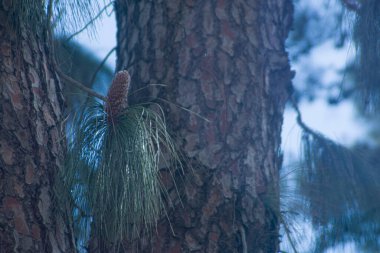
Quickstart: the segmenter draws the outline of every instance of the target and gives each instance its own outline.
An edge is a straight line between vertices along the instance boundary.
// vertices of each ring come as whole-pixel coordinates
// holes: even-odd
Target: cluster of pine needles
[[[73,119],[69,142],[68,157],[65,170],[61,174],[64,189],[59,190],[70,192],[69,196],[74,218],[74,224],[77,228],[77,240],[88,240],[91,225],[91,233],[113,245],[120,244],[123,240],[136,238],[143,231],[148,231],[154,226],[164,210],[163,196],[167,195],[167,191],[160,180],[159,172],[160,168],[168,168],[170,173],[174,173],[171,168],[182,168],[180,157],[167,130],[163,112],[160,106],[148,107],[141,105],[129,106],[110,122],[105,105],[95,100],[87,103]]]

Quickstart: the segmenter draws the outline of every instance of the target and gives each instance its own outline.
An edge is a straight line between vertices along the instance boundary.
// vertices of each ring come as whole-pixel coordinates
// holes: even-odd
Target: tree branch
[[[242,245],[242,253],[247,253],[247,246],[246,235],[245,230],[242,224],[241,226],[240,224],[239,229],[241,235]]]
[[[86,92],[90,95],[97,98],[101,99],[102,101],[106,101],[107,99],[106,97],[85,86],[79,82],[68,76],[62,72],[58,66],[56,66],[56,71],[61,78],[73,85]]]
[[[296,112],[297,116],[297,122],[298,124],[302,129],[310,134],[317,136],[319,136],[319,134],[305,124],[302,119],[302,115],[299,109],[298,104],[294,97],[292,96],[291,95],[290,101],[292,106]]]

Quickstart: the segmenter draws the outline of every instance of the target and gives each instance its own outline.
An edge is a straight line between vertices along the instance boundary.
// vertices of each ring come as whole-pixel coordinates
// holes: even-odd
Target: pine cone
[[[128,107],[128,93],[130,81],[130,76],[127,70],[117,72],[108,91],[107,98],[105,109],[107,114],[107,118],[109,122],[114,122],[117,117]]]

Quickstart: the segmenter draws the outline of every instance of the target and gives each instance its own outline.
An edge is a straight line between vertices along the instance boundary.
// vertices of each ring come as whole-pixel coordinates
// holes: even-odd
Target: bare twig
[[[245,230],[242,224],[241,226],[240,224],[239,229],[241,235],[242,247],[242,253],[247,253],[247,246],[246,235]]]
[[[56,70],[60,77],[71,84],[86,92],[90,95],[97,98],[102,99],[100,100],[105,101],[107,100],[105,96],[104,96],[85,86],[79,82],[68,76],[62,72],[58,66],[56,66]]]
[[[302,119],[302,115],[299,109],[298,104],[294,97],[292,96],[290,99],[291,104],[295,111],[296,111],[297,117],[297,122],[300,127],[305,131],[313,135],[319,136],[321,134],[319,134],[305,124]]]

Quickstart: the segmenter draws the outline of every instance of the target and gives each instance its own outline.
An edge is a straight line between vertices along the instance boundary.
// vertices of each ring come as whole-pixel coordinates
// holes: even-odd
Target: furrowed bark
[[[220,0],[198,1],[147,1],[116,0],[116,10],[118,30],[117,69],[128,69],[133,84],[129,100],[133,103],[149,100],[159,101],[166,112],[167,120],[181,150],[190,160],[194,170],[186,175],[187,180],[179,185],[184,207],[180,205],[173,188],[171,193],[175,207],[168,210],[170,223],[164,216],[158,223],[156,232],[142,234],[139,240],[125,242],[126,252],[278,252],[279,240],[279,171],[282,160],[280,148],[283,114],[292,75],[284,45],[291,23],[292,15],[292,1],[282,0],[242,0],[230,1]],[[164,83],[167,87],[150,87],[137,91],[149,83]],[[210,120],[197,117],[195,112]]]
[[[64,218],[55,208],[53,200],[53,186],[55,175],[62,168],[65,143],[61,127],[63,99],[61,92],[62,88],[54,70],[49,49],[46,33],[30,31],[22,22],[15,25],[12,20],[20,18],[16,10],[13,17],[9,16],[9,9],[14,2],[10,1],[1,1],[0,6],[0,152],[0,252],[74,252],[74,247],[68,227]]]

